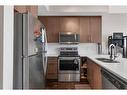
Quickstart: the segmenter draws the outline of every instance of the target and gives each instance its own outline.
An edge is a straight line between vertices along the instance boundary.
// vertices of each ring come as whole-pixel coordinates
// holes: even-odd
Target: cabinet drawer
[[[58,79],[58,77],[56,73],[51,73],[53,74],[47,73],[46,79]]]
[[[47,67],[47,73],[57,73],[58,70],[57,65],[58,64],[49,63]]]
[[[58,68],[57,61],[57,57],[48,57],[47,69],[47,73],[46,78],[49,79],[58,79]]]
[[[49,63],[53,62],[57,62],[57,57],[48,57],[48,61]]]

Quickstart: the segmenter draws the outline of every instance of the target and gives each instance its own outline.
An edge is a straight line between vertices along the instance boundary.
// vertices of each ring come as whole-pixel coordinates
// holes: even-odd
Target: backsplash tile
[[[91,55],[99,53],[98,52],[98,48],[96,43],[82,43],[75,45],[68,45],[56,43],[48,43],[47,55],[50,56],[54,56],[52,55],[56,56],[59,55],[59,48],[62,47],[78,47],[79,55],[83,56],[84,55]]]

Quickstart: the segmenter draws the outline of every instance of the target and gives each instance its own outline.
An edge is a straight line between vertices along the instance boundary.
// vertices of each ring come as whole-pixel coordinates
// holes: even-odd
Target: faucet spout
[[[111,60],[115,60],[116,54],[116,46],[114,44],[110,44],[109,49],[110,54],[110,58]]]

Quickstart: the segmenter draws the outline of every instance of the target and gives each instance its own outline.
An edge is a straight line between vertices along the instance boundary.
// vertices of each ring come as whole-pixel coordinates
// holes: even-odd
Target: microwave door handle
[[[76,34],[75,36],[75,42],[76,40]]]

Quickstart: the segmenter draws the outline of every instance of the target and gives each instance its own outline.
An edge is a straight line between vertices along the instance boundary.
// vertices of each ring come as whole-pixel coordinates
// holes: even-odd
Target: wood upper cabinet
[[[57,57],[48,57],[47,70],[46,79],[58,79],[58,68]]]
[[[76,33],[80,34],[80,42],[83,43],[101,43],[101,16],[72,16],[74,17],[70,16],[40,16],[39,18],[44,25],[45,25],[47,32],[48,43],[49,42],[58,42],[59,38],[59,32],[69,32]]]
[[[52,17],[48,16],[50,17],[39,17],[40,21],[45,25],[47,34],[47,40],[49,43],[52,42],[58,42],[60,29],[60,22],[59,17]]]
[[[80,42],[84,43],[91,42],[90,40],[90,36],[91,36],[90,34],[90,30],[89,17],[85,16],[87,17],[80,17]]]
[[[60,32],[68,32],[79,33],[80,32],[79,23],[79,18],[77,17],[60,17]]]
[[[14,9],[20,13],[24,13],[29,12],[35,17],[37,17],[38,10],[38,6],[35,6],[31,5],[33,6],[29,6],[23,5],[25,6],[14,6]]]
[[[91,43],[89,42],[94,43],[101,43],[101,16],[90,16],[86,17],[80,17],[80,42],[84,43],[88,42]]]
[[[87,78],[92,89],[102,89],[102,82],[101,71],[101,67],[94,62],[88,58],[87,61]]]
[[[101,43],[101,16],[91,16],[90,19],[90,28],[91,38],[91,42],[94,43]]]

